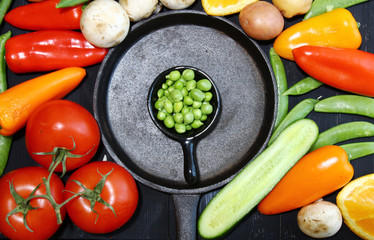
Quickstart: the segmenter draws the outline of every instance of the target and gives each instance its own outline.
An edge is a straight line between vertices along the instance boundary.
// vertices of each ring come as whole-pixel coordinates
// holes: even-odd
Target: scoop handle
[[[186,182],[190,185],[194,185],[199,181],[198,168],[196,160],[195,142],[192,140],[188,139],[181,142],[181,144],[183,149],[184,159],[184,175]]]

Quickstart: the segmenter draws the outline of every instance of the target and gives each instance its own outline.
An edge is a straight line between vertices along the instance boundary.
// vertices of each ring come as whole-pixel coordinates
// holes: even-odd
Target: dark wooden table
[[[121,228],[109,234],[95,235],[84,232],[78,228],[67,218],[53,238],[58,239],[176,239],[176,228],[173,203],[170,195],[160,192],[138,183],[140,197],[137,211],[130,221]],[[310,239],[299,230],[296,221],[297,210],[282,214],[271,216],[263,216],[256,210],[252,210],[235,228],[225,239]],[[374,15],[374,1],[368,2],[348,8],[359,23],[363,41],[360,49],[366,51],[374,53],[374,25],[372,20]],[[93,90],[99,65],[87,67],[87,76],[81,85],[70,94],[65,98],[78,103],[93,113]],[[8,163],[5,172],[21,167],[37,165],[28,154],[25,148],[24,129],[15,135]],[[316,122],[322,131],[341,123],[352,121],[361,120],[373,122],[373,119],[353,115],[341,114],[327,114],[312,112],[308,117]],[[329,87],[323,86],[318,89],[302,96],[290,96],[290,109],[303,99],[308,98],[326,97],[345,93]],[[374,172],[374,155],[352,161],[355,171],[354,178]],[[289,87],[305,76],[296,66],[294,62],[284,60]],[[8,85],[12,86],[39,75],[37,73],[17,75],[8,70]],[[344,223],[341,229],[332,239],[360,239],[351,232]],[[198,209],[198,215],[207,203],[219,190],[202,195]],[[1,27],[1,33],[11,30],[14,36],[26,32],[8,25],[5,21]],[[111,160],[102,145],[92,161],[101,160],[105,154]],[[267,54],[273,42],[267,41],[265,42],[258,42],[263,50]],[[286,20],[285,27],[301,21],[302,17],[296,17],[290,20]],[[26,0],[13,1],[12,8],[29,3]],[[238,14],[225,17],[238,25]],[[201,1],[197,1],[191,8],[202,11]],[[336,192],[325,197],[327,201],[335,202]],[[373,141],[372,137],[353,141]]]

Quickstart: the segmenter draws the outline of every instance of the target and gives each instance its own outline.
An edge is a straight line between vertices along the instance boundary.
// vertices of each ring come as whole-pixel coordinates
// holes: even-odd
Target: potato
[[[239,21],[240,25],[246,34],[252,38],[258,40],[268,40],[272,39],[276,37],[283,31],[284,25],[284,19],[282,15],[278,9],[272,4],[268,2],[264,1],[258,1],[247,5],[242,10],[239,15]]]
[[[308,12],[311,7],[313,0],[272,0],[273,4],[280,10],[283,16],[287,18],[291,18],[294,16],[304,14]]]

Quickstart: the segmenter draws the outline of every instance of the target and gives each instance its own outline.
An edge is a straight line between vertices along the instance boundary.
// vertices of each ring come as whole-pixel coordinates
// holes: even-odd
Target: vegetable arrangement
[[[0,180],[0,206],[4,206],[6,200],[13,203],[7,208],[0,208],[0,233],[12,239],[49,238],[57,231],[67,212],[70,218],[79,228],[90,233],[106,233],[114,231],[128,222],[136,210],[139,197],[135,182],[128,172],[114,163],[103,161],[87,164],[96,154],[100,140],[96,123],[89,113],[77,106],[78,115],[73,114],[74,107],[64,112],[76,119],[83,119],[93,130],[83,130],[88,135],[79,139],[71,128],[65,138],[61,138],[58,132],[44,127],[41,121],[46,116],[51,123],[63,118],[59,115],[63,107],[55,105],[54,110],[45,110],[48,106],[65,100],[60,100],[79,87],[86,75],[84,68],[101,62],[110,48],[118,44],[122,40],[111,40],[102,45],[79,31],[82,27],[81,14],[90,1],[82,0],[40,1],[28,4],[23,8],[13,9],[5,19],[7,24],[19,29],[35,31],[10,38],[10,32],[1,36],[1,54],[7,54],[1,61],[1,83],[5,83],[5,64],[15,74],[41,72],[38,76],[22,83],[12,83],[12,88],[3,87],[0,97],[0,171],[5,169],[13,134],[20,134],[21,129],[26,126],[26,145],[31,158],[44,167],[21,168],[7,173]],[[278,84],[278,118],[267,149],[263,152],[214,197],[199,218],[198,227],[200,235],[206,238],[216,237],[229,232],[247,214],[257,206],[261,214],[277,214],[308,206],[317,200],[339,190],[353,178],[354,167],[350,161],[374,153],[374,142],[339,143],[344,141],[373,136],[374,132],[371,120],[374,116],[370,77],[374,73],[364,66],[372,66],[372,55],[359,49],[362,40],[357,22],[346,8],[367,1],[363,0],[336,1],[332,0],[314,0],[303,21],[267,39],[276,39],[268,55]],[[360,115],[370,120],[339,124],[318,134],[313,120],[305,119],[312,111],[331,114],[336,113]],[[294,95],[306,94],[324,85],[340,89],[350,93],[319,99],[306,97],[288,111],[289,98]],[[289,89],[282,58],[293,61],[308,75]],[[136,22],[149,17],[157,11],[155,1],[149,1],[149,9],[137,17],[130,17],[130,9],[126,9],[121,2],[131,22]],[[285,5],[292,8],[281,13],[287,18],[306,13],[301,6]],[[8,214],[16,208],[16,203],[28,207],[28,213],[24,216],[20,213]],[[162,2],[168,9],[180,9],[190,7],[194,0],[179,6]],[[55,171],[64,174],[74,170],[65,186]],[[0,1],[0,12],[5,14],[12,1]],[[34,10],[43,11],[47,20],[35,17]],[[327,31],[332,25],[337,28],[338,36]],[[58,15],[66,11],[78,13],[74,16]],[[79,42],[79,51],[72,47],[72,41]],[[339,230],[340,226],[324,237],[332,236]],[[324,36],[309,35],[309,30]],[[55,22],[51,15],[62,17]],[[332,77],[333,68],[340,73]],[[283,199],[283,204],[276,205],[278,199]],[[47,219],[47,227],[40,219]],[[308,231],[301,227],[301,231],[309,235]],[[16,59],[24,53],[25,59]],[[58,3],[57,8],[47,10]],[[325,168],[327,162],[334,163]],[[38,55],[30,49],[37,49]],[[34,211],[38,207],[44,211]],[[110,185],[119,188],[109,189]],[[127,206],[126,210],[118,206]],[[303,139],[302,134],[309,135]]]
[[[280,1],[273,2],[286,18],[308,12],[303,21],[295,24],[281,32],[276,38],[269,52],[270,63],[273,69],[278,88],[278,113],[273,132],[267,147],[259,157],[271,149],[281,135],[296,122],[306,118],[313,111],[318,112],[352,114],[372,118],[372,86],[373,63],[372,54],[358,49],[361,45],[362,39],[357,22],[346,8],[364,1],[342,1],[334,5],[335,1],[315,1],[314,6],[310,0],[307,10],[302,10],[303,1],[298,1],[299,6],[294,7],[301,11],[292,13],[292,4],[288,1]],[[354,121],[335,126],[320,133],[305,155],[272,187],[270,192],[262,196],[262,191],[250,185],[249,181],[262,181],[262,175],[254,177],[249,173],[252,162],[245,168],[209,202],[199,217],[198,228],[200,236],[208,239],[220,237],[231,229],[257,204],[259,213],[266,215],[278,214],[301,208],[298,215],[298,222],[300,230],[307,235],[316,238],[331,237],[338,232],[342,224],[342,216],[338,207],[332,203],[319,200],[341,189],[354,178],[354,169],[350,161],[373,153],[371,142],[350,143],[339,146],[335,145],[345,141],[373,136],[373,123],[364,121]],[[342,94],[320,100],[307,98],[301,101],[288,112],[288,96],[305,94],[324,85],[357,95]],[[294,61],[307,76],[288,89],[285,70],[281,58]],[[361,237],[371,233],[368,223],[362,225],[360,230],[365,233],[358,232],[355,225],[348,226]],[[242,29],[252,38],[252,33],[247,30],[241,22]],[[247,186],[240,185],[246,177],[250,178],[245,182]],[[252,3],[243,8],[242,12],[256,3]],[[273,167],[280,168],[280,164],[268,164]],[[289,16],[283,7],[290,7]],[[266,22],[262,24],[263,28],[267,28]],[[258,195],[251,196],[251,190]],[[245,196],[237,192],[239,188]],[[348,220],[352,216],[345,214]],[[322,211],[326,216],[319,215]],[[370,209],[367,218],[371,216]],[[270,172],[263,167],[263,171]],[[243,200],[250,195],[249,199]]]

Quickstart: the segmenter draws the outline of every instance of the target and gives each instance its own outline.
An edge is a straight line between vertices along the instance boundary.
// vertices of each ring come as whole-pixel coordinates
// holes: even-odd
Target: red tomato
[[[22,213],[17,213],[10,216],[9,221],[16,231],[14,231],[10,225],[6,221],[7,214],[14,209],[17,205],[10,192],[9,183],[13,182],[15,190],[22,198],[27,198],[34,189],[42,182],[42,178],[47,178],[49,173],[45,168],[39,167],[24,167],[9,172],[1,177],[0,182],[0,232],[9,239],[47,239],[51,237],[59,227],[54,209],[49,201],[43,198],[33,199],[30,202],[31,206],[39,209],[29,210],[26,219],[28,226],[33,232],[28,231],[23,222],[23,217]],[[64,185],[60,178],[55,174],[53,174],[50,181],[51,193],[56,202],[59,204],[63,202],[63,193]],[[43,183],[34,195],[46,194],[46,189]],[[62,221],[67,213],[64,206],[61,210]]]
[[[78,197],[67,203],[66,209],[70,218],[78,227],[87,232],[92,233],[109,233],[119,228],[127,222],[132,216],[136,209],[138,201],[138,190],[135,181],[129,172],[121,166],[113,162],[102,161],[92,162],[78,169],[71,175],[66,184],[64,194],[65,200],[73,195],[69,191],[77,193],[84,189],[71,180],[77,180],[87,188],[93,190],[102,178],[102,176],[112,171],[107,177],[103,188],[99,196],[106,202],[114,208],[116,216],[110,208],[101,203],[96,202],[94,208],[98,215],[91,210],[89,200],[81,197]]]
[[[65,100],[53,100],[41,105],[31,114],[26,126],[26,131],[25,136],[27,149],[31,157],[38,163],[47,168],[50,166],[52,159],[52,154],[44,155],[39,155],[34,153],[45,153],[52,152],[57,147],[71,150],[70,153],[76,155],[82,155],[77,158],[67,157],[66,162],[66,170],[69,171],[77,168],[85,164],[90,161],[97,151],[100,141],[100,131],[97,122],[90,112],[80,105],[71,101]],[[60,164],[55,171],[62,172],[62,165]],[[76,145],[74,150],[72,150],[74,147],[74,141]]]

